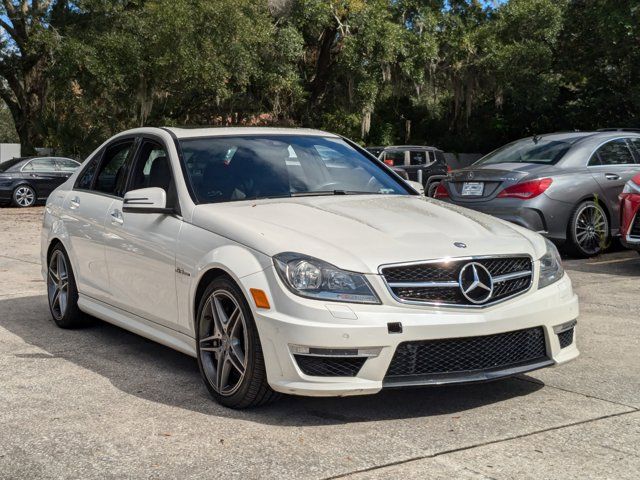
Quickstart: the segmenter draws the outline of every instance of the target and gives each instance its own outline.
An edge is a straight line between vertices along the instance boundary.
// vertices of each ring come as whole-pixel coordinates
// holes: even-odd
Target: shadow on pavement
[[[621,250],[616,252],[600,255],[596,257],[581,260],[571,259],[564,260],[564,266],[566,270],[587,273],[613,275],[627,277],[636,277],[640,276],[640,256],[637,252],[629,250]]]
[[[0,300],[0,327],[19,337],[27,344],[42,350],[38,352],[20,352],[20,342],[13,346],[15,358],[34,360],[34,367],[52,358],[60,358],[104,377],[115,387],[123,392],[146,400],[210,415],[241,419],[265,424],[291,426],[324,425],[397,419],[453,414],[533,393],[545,385],[537,381],[524,381],[517,378],[482,384],[400,390],[386,390],[377,395],[340,398],[311,398],[286,396],[272,405],[248,411],[233,411],[220,406],[210,399],[201,381],[196,361],[187,356],[106,323],[96,320],[92,326],[77,330],[62,330],[56,327],[50,319],[46,296],[36,296]]]

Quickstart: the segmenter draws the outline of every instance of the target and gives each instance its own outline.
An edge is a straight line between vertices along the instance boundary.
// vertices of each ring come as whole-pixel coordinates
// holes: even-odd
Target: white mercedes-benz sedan
[[[275,398],[278,392],[314,396],[337,396],[376,393],[383,388],[448,384],[492,380],[566,362],[578,356],[574,335],[579,305],[555,247],[540,235],[486,215],[418,195],[396,173],[355,144],[336,135],[314,130],[259,128],[141,128],[117,134],[92,153],[77,172],[48,198],[42,232],[42,267],[53,321],[63,329],[81,326],[89,314],[197,358],[205,385],[217,401],[234,409],[259,405]]]

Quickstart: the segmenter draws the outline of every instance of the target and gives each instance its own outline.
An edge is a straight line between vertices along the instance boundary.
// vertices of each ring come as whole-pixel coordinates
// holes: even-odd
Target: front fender
[[[227,244],[213,249],[202,255],[195,265],[194,272],[189,291],[190,306],[189,311],[189,324],[195,330],[195,313],[197,309],[197,297],[198,289],[206,275],[213,270],[224,271],[241,288],[251,308],[253,309],[249,289],[242,280],[243,278],[264,270],[272,265],[271,257],[239,244]]]

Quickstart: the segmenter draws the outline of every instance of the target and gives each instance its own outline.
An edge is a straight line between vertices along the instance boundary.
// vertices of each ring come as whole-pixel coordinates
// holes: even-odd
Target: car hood
[[[448,257],[508,254],[528,254],[537,259],[545,252],[544,240],[537,234],[481,213],[431,199],[415,196],[373,195],[339,196],[305,197],[200,205],[194,208],[192,222],[196,225],[245,245],[270,256],[283,252],[298,252],[318,258],[344,269],[364,273],[376,273],[381,264],[416,261]],[[454,246],[461,241],[466,247]]]

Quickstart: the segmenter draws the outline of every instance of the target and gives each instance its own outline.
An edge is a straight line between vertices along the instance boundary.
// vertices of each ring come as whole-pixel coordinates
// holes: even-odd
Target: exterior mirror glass
[[[166,207],[166,193],[163,189],[156,187],[133,190],[128,192],[124,195],[123,208],[123,213],[160,213],[164,214],[173,213],[173,209]]]

